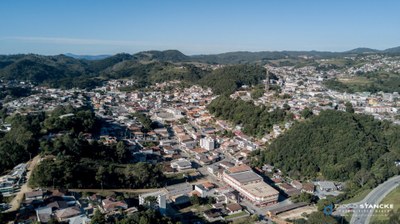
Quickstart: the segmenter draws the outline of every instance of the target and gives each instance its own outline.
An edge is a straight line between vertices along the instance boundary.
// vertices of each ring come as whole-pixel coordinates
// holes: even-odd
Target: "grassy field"
[[[371,189],[367,189],[363,191],[362,191],[358,194],[352,198],[346,200],[341,203],[342,204],[346,204],[358,202],[365,198],[368,194],[369,193],[371,192]]]
[[[358,76],[354,76],[356,77],[342,78],[338,80],[345,84],[354,85],[365,85],[371,83],[371,81],[364,77]]]
[[[248,215],[249,215],[247,212],[243,211],[241,212],[227,216],[224,218],[227,220],[234,218],[243,216]]]
[[[393,204],[394,206],[394,208],[393,208],[395,211],[399,209],[400,209],[400,187],[398,187],[391,192],[384,198],[380,204]],[[377,221],[387,221],[388,219],[388,217],[386,215],[375,212],[372,218],[371,219],[371,223],[373,223]]]

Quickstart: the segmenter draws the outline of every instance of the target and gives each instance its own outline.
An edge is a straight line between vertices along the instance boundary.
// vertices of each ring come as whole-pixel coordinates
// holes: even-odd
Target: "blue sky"
[[[120,52],[134,53],[145,50],[154,50],[177,49],[187,54],[203,54],[233,51],[297,50],[318,50],[343,51],[358,47],[367,47],[382,49],[400,46],[400,1],[336,0],[327,1],[323,0],[240,0],[145,0],[141,1],[115,0],[5,0],[0,2],[0,54],[33,53],[50,55],[70,52],[77,54],[112,54]]]

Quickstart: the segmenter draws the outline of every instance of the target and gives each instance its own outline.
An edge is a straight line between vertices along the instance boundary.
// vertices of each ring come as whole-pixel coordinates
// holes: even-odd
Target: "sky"
[[[48,55],[67,53],[86,55],[113,54],[122,52],[131,53],[147,50],[158,50],[177,49],[188,55],[201,54],[211,54],[235,51],[270,51],[293,50],[345,51],[359,47],[367,47],[377,49],[383,49],[400,46],[400,0],[394,0],[272,0],[111,0],[2,0],[0,4],[0,54],[34,53]]]

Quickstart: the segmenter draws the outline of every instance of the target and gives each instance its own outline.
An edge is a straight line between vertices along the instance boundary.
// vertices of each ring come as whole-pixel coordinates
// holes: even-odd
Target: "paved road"
[[[38,163],[40,156],[38,155],[31,159],[33,160],[28,162],[28,171],[26,177],[26,183],[25,183],[22,185],[20,190],[15,196],[10,203],[11,206],[12,207],[5,212],[11,212],[16,211],[19,209],[20,205],[24,198],[24,194],[27,192],[33,191],[32,190],[28,185],[28,183],[32,173],[32,171]]]
[[[381,184],[371,191],[364,199],[359,202],[340,206],[337,210],[338,210],[336,214],[342,215],[347,212],[349,207],[353,208],[353,213],[352,218],[350,222],[352,224],[364,224],[369,223],[372,216],[374,212],[374,208],[365,208],[365,204],[374,205],[378,205],[382,201],[384,197],[398,186],[400,182],[400,176],[396,176],[389,179],[385,182]],[[361,206],[364,205],[364,209],[363,206]]]

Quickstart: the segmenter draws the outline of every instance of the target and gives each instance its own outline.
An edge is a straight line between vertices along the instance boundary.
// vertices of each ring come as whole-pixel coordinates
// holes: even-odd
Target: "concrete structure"
[[[251,170],[251,168],[245,165],[233,167],[227,170],[223,173],[223,181],[239,192],[242,195],[257,205],[268,205],[277,203],[279,194],[279,192],[263,181],[262,177]]]

